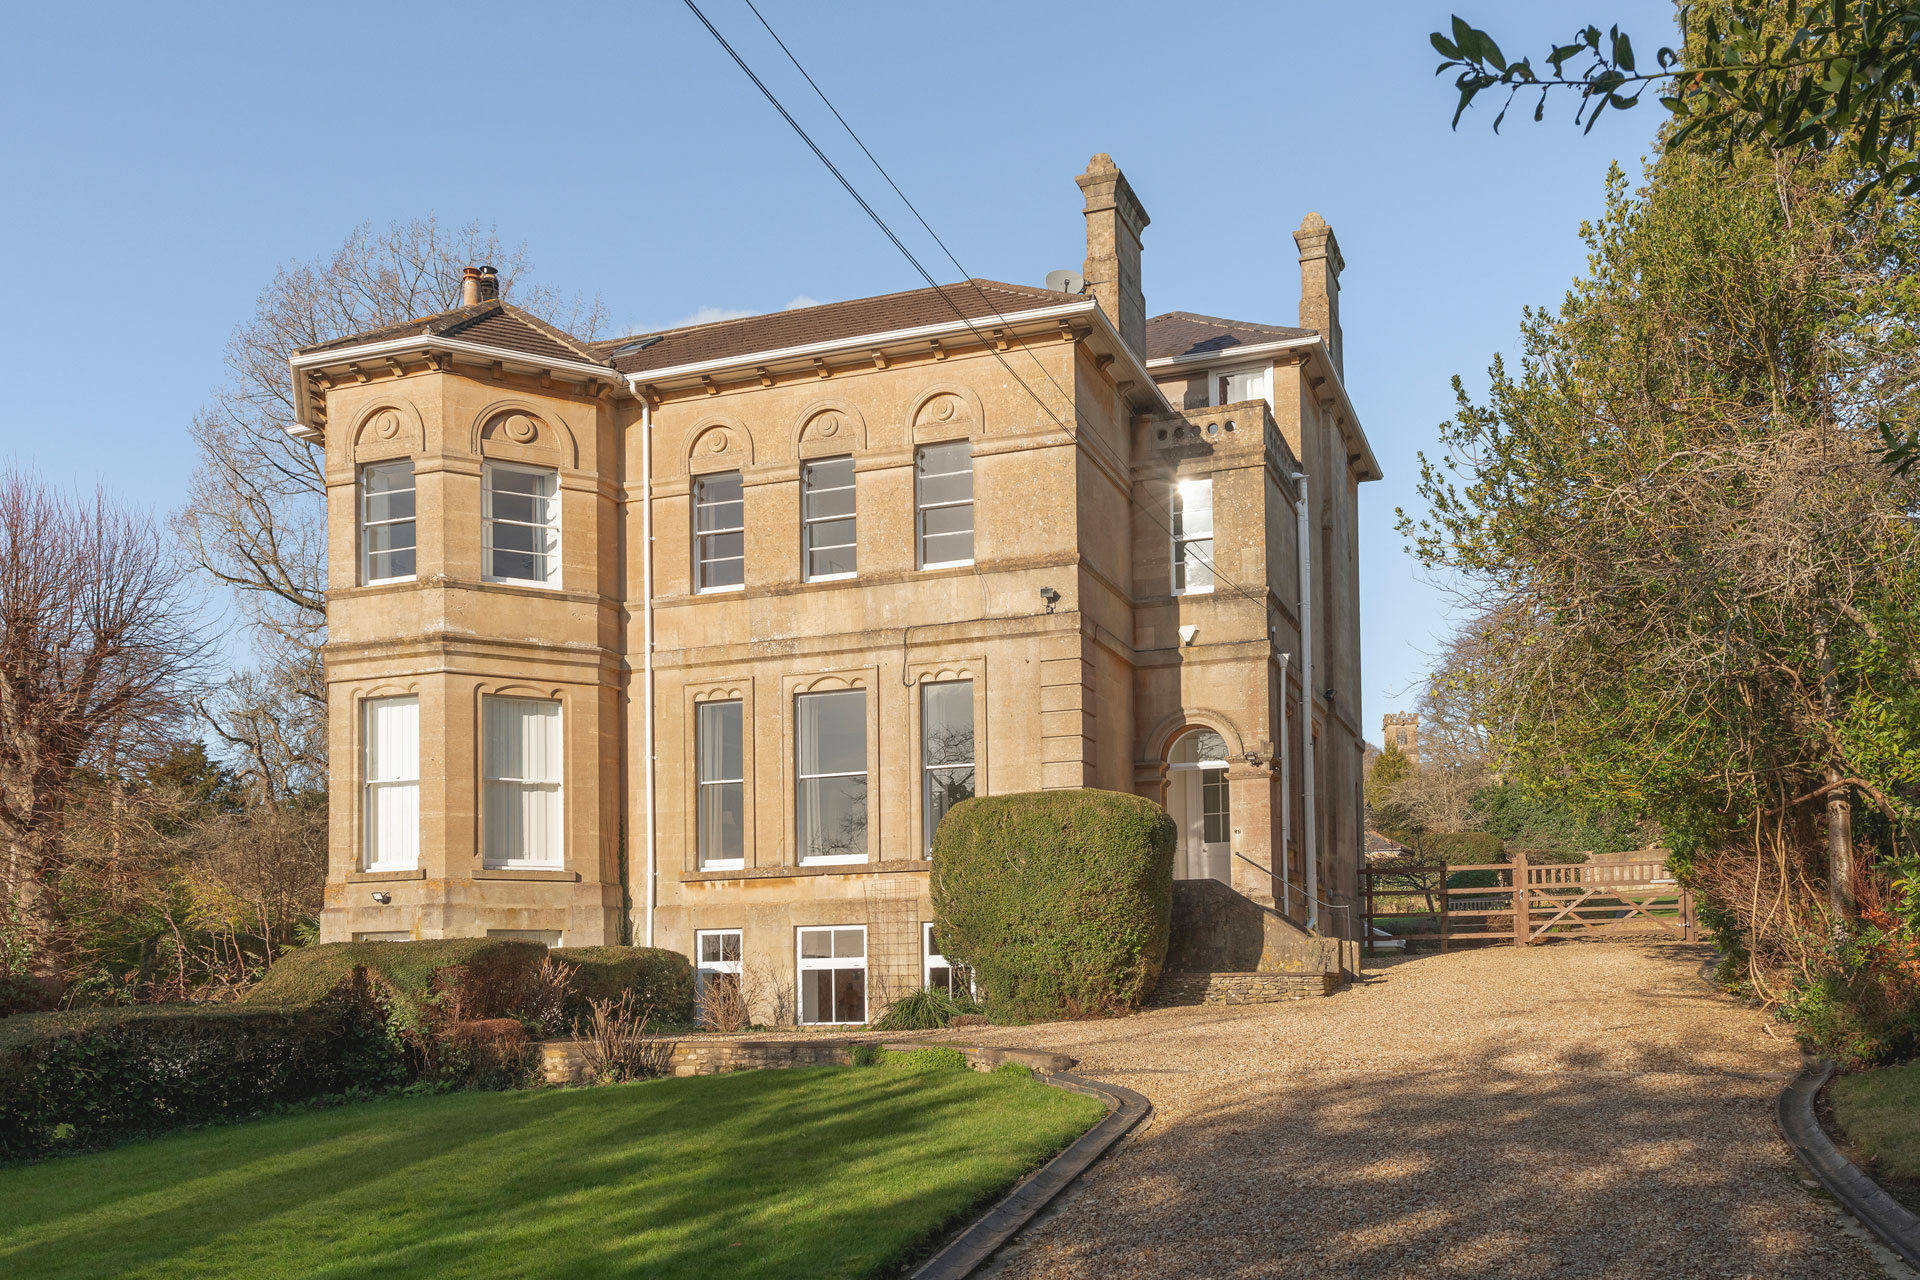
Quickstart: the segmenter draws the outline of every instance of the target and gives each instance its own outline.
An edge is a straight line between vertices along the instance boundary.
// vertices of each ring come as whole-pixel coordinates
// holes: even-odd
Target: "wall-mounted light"
[[[1189,624],[1178,627],[1179,638],[1183,646],[1192,646],[1198,630],[1196,625]]]
[[[1057,589],[1050,586],[1042,586],[1039,590],[1039,594],[1044,604],[1046,613],[1051,615],[1054,611],[1054,607],[1061,597]]]
[[[392,900],[390,892],[380,891],[373,891],[371,897],[376,904],[385,905],[390,904]]]

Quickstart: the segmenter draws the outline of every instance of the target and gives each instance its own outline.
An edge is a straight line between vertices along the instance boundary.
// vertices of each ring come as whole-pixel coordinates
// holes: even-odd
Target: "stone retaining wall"
[[[660,1038],[670,1045],[670,1071],[673,1076],[712,1075],[739,1070],[817,1066],[850,1065],[849,1050],[854,1044],[866,1043],[896,1050],[936,1047],[952,1048],[964,1053],[975,1070],[989,1071],[1003,1062],[1016,1062],[1044,1075],[1072,1069],[1075,1060],[1065,1055],[1026,1050],[936,1044],[932,1042],[890,1042],[874,1039],[802,1039],[770,1040],[701,1034],[680,1038]],[[571,1039],[539,1042],[540,1074],[548,1084],[579,1083],[582,1067],[579,1051]]]
[[[1266,1003],[1331,995],[1341,985],[1338,973],[1267,973],[1245,972],[1183,973],[1162,973],[1152,1003],[1156,1005],[1239,1004]]]

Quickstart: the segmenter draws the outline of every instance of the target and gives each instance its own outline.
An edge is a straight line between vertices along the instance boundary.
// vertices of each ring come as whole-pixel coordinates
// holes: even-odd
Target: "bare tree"
[[[523,283],[528,264],[524,248],[504,248],[493,230],[471,224],[450,230],[430,216],[376,230],[368,224],[355,229],[333,255],[279,270],[227,347],[228,381],[190,427],[201,458],[174,526],[198,567],[230,590],[254,637],[261,670],[244,674],[203,712],[269,795],[286,795],[325,771],[325,680],[319,654],[325,639],[326,542],[323,458],[320,448],[285,433],[296,415],[287,357],[299,348],[460,306],[463,267],[481,262],[497,266],[503,296],[581,338],[592,338],[605,323],[601,305]]]
[[[57,494],[23,471],[0,471],[0,840],[5,840],[5,927],[23,933],[36,971],[50,974],[59,968],[59,912],[48,890],[62,868],[61,826],[78,770],[99,751],[124,756],[143,742],[168,742],[198,689],[208,646],[187,588],[189,572],[149,516],[115,505],[103,492],[88,496]]]

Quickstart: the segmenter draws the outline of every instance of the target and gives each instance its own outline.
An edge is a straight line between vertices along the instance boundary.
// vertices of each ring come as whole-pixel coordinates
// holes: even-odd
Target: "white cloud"
[[[633,328],[630,334],[638,334],[656,332],[749,317],[764,314],[758,310],[706,305],[689,314],[665,324]],[[797,295],[778,310],[788,311],[821,305],[819,300],[807,295]]]
[[[788,302],[781,310],[786,311],[807,308],[821,305],[818,300],[806,295],[799,295]]]

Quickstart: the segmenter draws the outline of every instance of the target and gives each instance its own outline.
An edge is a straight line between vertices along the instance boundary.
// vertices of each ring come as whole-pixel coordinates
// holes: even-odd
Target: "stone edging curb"
[[[960,1280],[971,1275],[1101,1156],[1151,1114],[1151,1104],[1143,1095],[1120,1086],[1095,1081],[1057,1071],[1040,1077],[1048,1085],[1099,1098],[1110,1108],[1107,1116],[997,1203],[925,1263],[910,1273],[909,1280]]]
[[[1920,1218],[1892,1197],[1839,1151],[1819,1123],[1813,1108],[1814,1098],[1834,1073],[1834,1063],[1826,1060],[1804,1069],[1778,1096],[1776,1110],[1780,1129],[1799,1160],[1836,1199],[1907,1263],[1920,1268]]]

